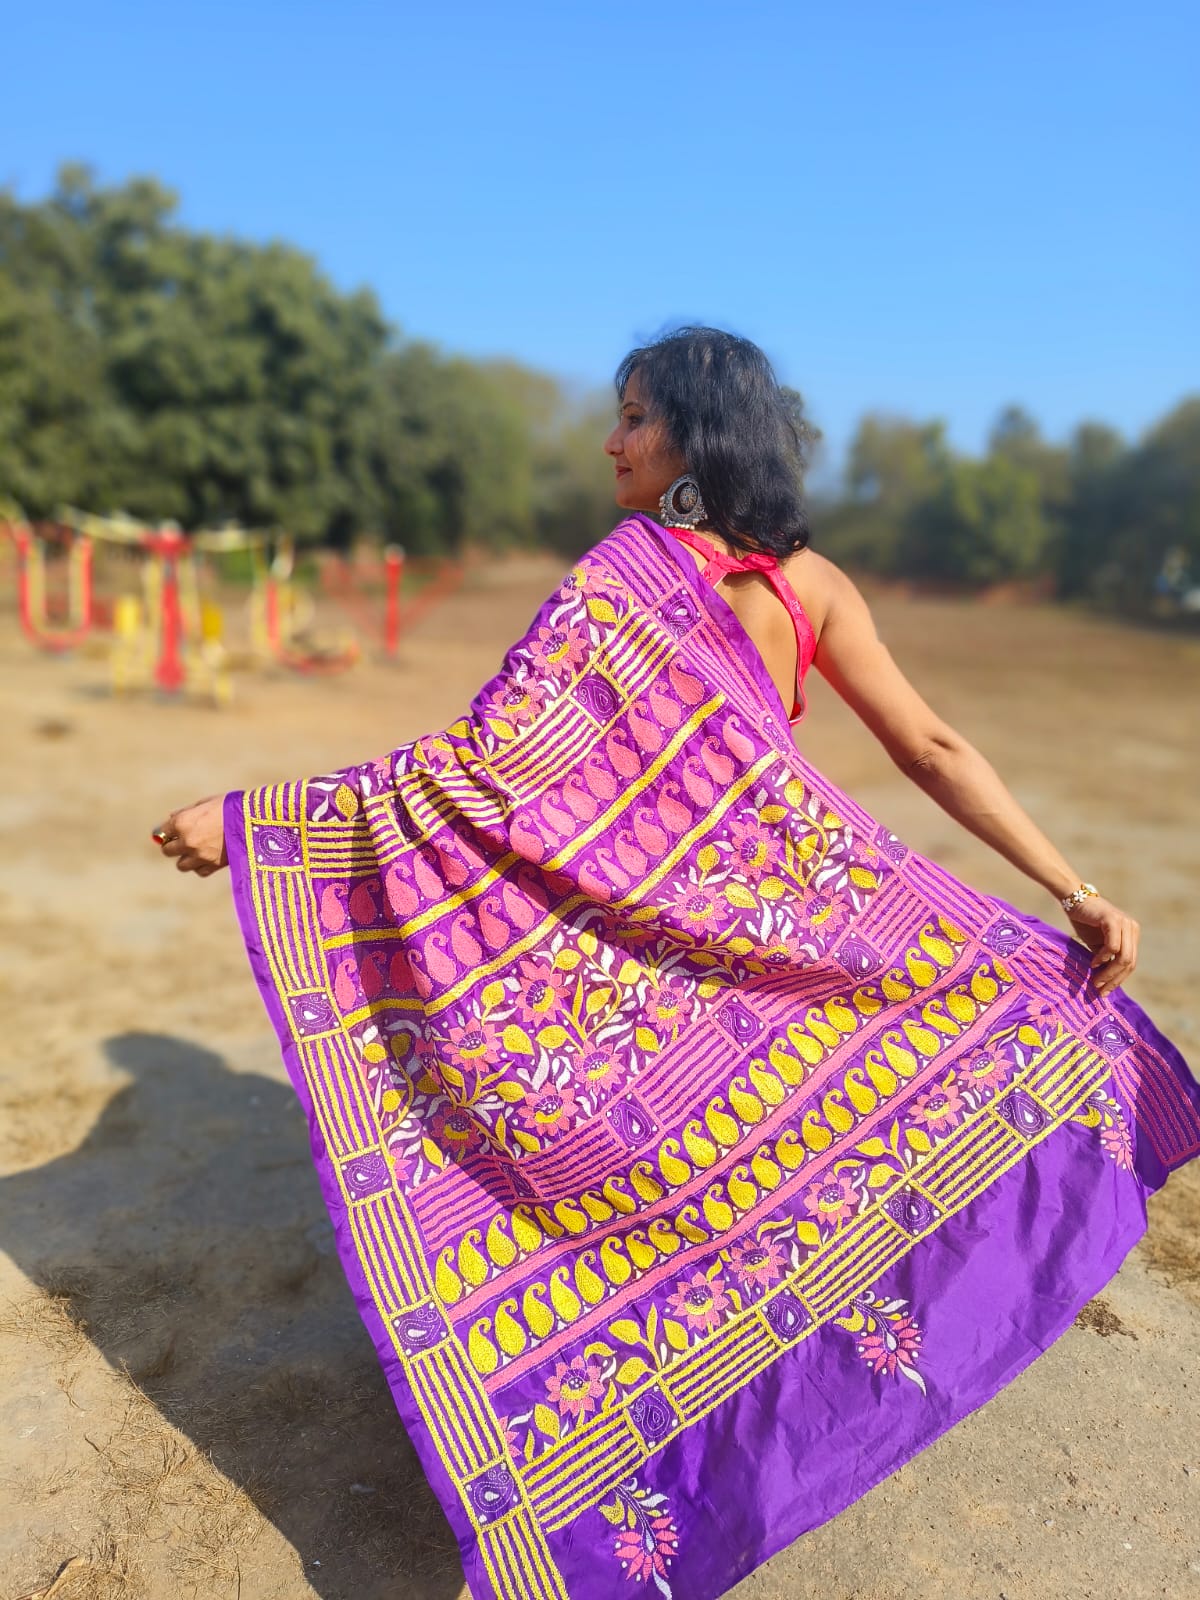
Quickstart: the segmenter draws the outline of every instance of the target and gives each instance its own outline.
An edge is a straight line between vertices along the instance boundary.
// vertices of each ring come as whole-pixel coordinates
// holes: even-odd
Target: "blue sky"
[[[1200,381],[1197,59],[1200,9],[1181,3],[932,3],[823,5],[657,0],[652,4],[342,3],[57,4],[4,9],[4,106],[0,178],[26,200],[46,193],[59,161],[87,159],[106,182],[151,172],[181,192],[183,220],[200,228],[299,243],[343,286],[371,285],[402,330],[472,354],[507,354],[584,382],[604,382],[628,344],[680,319],[713,321],[757,338],[805,396],[837,453],[866,408],[945,418],[957,444],[977,449],[1001,404],[1021,400],[1056,438],[1085,416],[1137,433]]]

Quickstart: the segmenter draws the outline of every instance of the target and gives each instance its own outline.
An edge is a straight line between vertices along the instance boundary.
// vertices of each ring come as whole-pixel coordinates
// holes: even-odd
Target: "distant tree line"
[[[287,528],[301,540],[345,545],[364,534],[400,543],[415,553],[485,545],[546,544],[572,554],[603,536],[614,523],[611,470],[599,447],[612,411],[611,396],[575,395],[549,376],[512,363],[470,361],[399,336],[370,292],[339,292],[306,254],[284,244],[257,245],[187,229],[176,220],[176,196],[152,179],[101,188],[85,167],[71,166],[45,201],[26,204],[0,191],[0,493],[40,520],[66,503],[200,528],[228,521]],[[1084,422],[1064,447],[1046,442],[1031,418],[1016,406],[1001,413],[981,459],[952,451],[941,423],[868,415],[854,437],[840,493],[813,506],[815,543],[837,560],[881,575],[972,586],[1033,579],[1059,595],[1139,611],[1200,604],[1200,402],[1187,399],[1134,444],[1099,422]]]
[[[874,415],[862,419],[849,450],[841,493],[813,513],[821,549],[846,565],[878,574],[969,588],[1030,579],[1050,594],[1116,610],[1200,615],[1200,396],[1184,400],[1133,444],[1099,421],[1080,424],[1063,447],[1046,442],[1032,418],[1015,405],[1000,413],[981,458],[968,457],[950,449],[943,424]]]
[[[612,526],[611,472],[599,449],[598,400],[573,398],[554,379],[511,363],[466,361],[396,335],[370,292],[340,293],[305,254],[285,244],[257,245],[186,229],[175,221],[176,197],[152,179],[99,188],[85,167],[65,167],[50,198],[28,205],[0,192],[0,497],[17,501],[32,518],[50,518],[62,503],[199,527],[235,520],[249,527],[282,526],[303,540],[345,545],[364,533],[400,543],[417,554],[467,543],[592,543]]]

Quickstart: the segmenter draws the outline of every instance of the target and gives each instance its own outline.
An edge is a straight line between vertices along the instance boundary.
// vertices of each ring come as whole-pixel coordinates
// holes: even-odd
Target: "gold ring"
[[[169,830],[165,824],[153,829],[151,836],[153,841],[161,848],[175,836]]]

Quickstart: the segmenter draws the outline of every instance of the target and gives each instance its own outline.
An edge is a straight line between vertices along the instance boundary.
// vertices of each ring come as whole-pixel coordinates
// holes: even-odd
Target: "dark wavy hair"
[[[636,372],[649,419],[661,425],[699,485],[706,510],[705,524],[738,549],[767,551],[781,557],[808,545],[809,527],[803,504],[802,477],[812,432],[803,419],[800,395],[780,385],[766,356],[753,342],[713,328],[688,326],[673,330],[630,352],[619,365],[615,380],[619,402],[623,403],[630,378]]]

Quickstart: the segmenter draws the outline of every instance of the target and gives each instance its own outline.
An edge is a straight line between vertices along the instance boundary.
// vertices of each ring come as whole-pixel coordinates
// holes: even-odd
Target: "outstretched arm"
[[[932,710],[909,682],[879,638],[867,604],[855,585],[837,567],[824,563],[831,595],[815,658],[816,667],[879,740],[897,766],[953,818],[1061,901],[1082,883],[1079,875],[1016,800],[986,758]],[[1117,987],[1135,969],[1139,924],[1101,896],[1089,896],[1069,914],[1076,935],[1093,951],[1093,981],[1099,994]]]
[[[175,858],[177,870],[184,872],[191,871],[206,877],[229,863],[224,841],[222,796],[212,796],[173,813],[153,836],[166,856]]]

